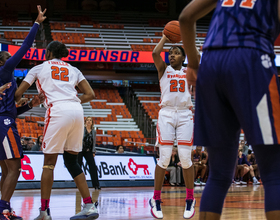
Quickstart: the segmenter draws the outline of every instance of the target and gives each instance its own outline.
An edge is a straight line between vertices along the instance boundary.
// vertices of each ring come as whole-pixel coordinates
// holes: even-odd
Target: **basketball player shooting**
[[[183,171],[184,180],[186,185],[186,206],[183,214],[184,218],[192,218],[196,212],[194,208],[196,202],[193,196],[194,178],[194,172],[191,157],[193,134],[193,117],[190,108],[192,106],[191,97],[187,85],[186,75],[183,70],[185,68],[182,66],[185,59],[185,53],[183,48],[179,46],[172,46],[169,51],[169,56],[170,66],[165,63],[160,55],[163,49],[164,44],[171,41],[163,34],[162,38],[153,51],[153,59],[158,72],[158,77],[160,82],[161,92],[161,109],[159,113],[157,125],[157,140],[156,144],[159,148],[159,160],[155,171],[154,194],[153,198],[150,199],[151,213],[155,218],[160,219],[164,217],[161,208],[161,191],[166,169],[168,166],[170,161],[175,135],[177,138],[178,152]]]

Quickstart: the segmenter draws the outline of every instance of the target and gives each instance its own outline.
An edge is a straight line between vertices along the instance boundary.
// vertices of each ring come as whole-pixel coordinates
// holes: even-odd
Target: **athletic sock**
[[[154,194],[153,199],[156,200],[160,200],[161,198],[161,190],[154,190]]]
[[[90,196],[86,198],[83,198],[83,200],[84,204],[93,203],[91,197]]]
[[[49,208],[49,205],[50,199],[41,199],[41,211],[44,211]]]
[[[190,200],[189,199],[193,200],[194,199],[193,192],[194,194],[194,189],[190,189],[186,188],[186,200]]]

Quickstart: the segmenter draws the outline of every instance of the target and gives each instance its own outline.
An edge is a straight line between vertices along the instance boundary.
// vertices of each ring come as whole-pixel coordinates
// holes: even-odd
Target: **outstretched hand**
[[[186,72],[186,77],[188,85],[188,88],[191,95],[195,97],[196,84],[197,76],[198,69],[195,69],[188,67],[184,69],[185,74]]]
[[[22,106],[28,103],[28,99],[26,98],[21,98],[17,103],[18,106]]]
[[[41,6],[39,5],[37,5],[38,13],[38,15],[35,21],[36,22],[40,23],[39,24],[43,22],[46,18],[46,16],[44,16],[46,12],[47,9],[46,9],[42,12]]]
[[[4,91],[9,88],[11,87],[11,82],[10,82],[8,83],[7,83],[0,87],[0,95],[5,95]],[[0,99],[1,100],[2,100],[1,96]]]

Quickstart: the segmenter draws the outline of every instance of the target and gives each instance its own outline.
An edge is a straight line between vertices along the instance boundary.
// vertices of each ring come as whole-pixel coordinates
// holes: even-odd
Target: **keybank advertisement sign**
[[[113,155],[96,155],[95,159],[98,170],[98,174],[99,180],[154,180],[155,162],[154,157],[148,156],[120,156],[115,154]],[[21,161],[22,169],[19,179],[19,181],[40,181],[42,172],[43,160],[43,154],[26,154]],[[73,180],[65,166],[62,155],[58,155],[58,159],[54,171],[54,181],[68,181]],[[82,168],[85,174],[87,180],[91,180],[88,166],[84,159]]]

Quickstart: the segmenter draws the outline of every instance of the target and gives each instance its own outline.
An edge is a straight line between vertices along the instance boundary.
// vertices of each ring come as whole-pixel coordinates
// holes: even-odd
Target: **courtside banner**
[[[153,63],[152,52],[150,51],[130,51],[108,50],[80,50],[70,49],[68,57],[62,59],[63,61],[67,61],[90,62],[114,62],[135,63]],[[45,59],[45,49],[30,48],[26,54],[24,55],[23,59],[42,61],[46,60]],[[12,45],[8,45],[8,52],[14,55],[20,47]],[[165,56],[164,51],[161,55],[164,60]]]
[[[98,170],[98,174],[99,180],[154,180],[154,173],[156,164],[154,158],[151,156],[141,156],[113,154],[114,155],[96,155],[95,160]],[[19,179],[19,181],[40,181],[41,179],[42,170],[44,158],[44,154],[29,154],[27,153],[21,161],[22,169]],[[64,163],[62,155],[58,155],[57,162],[54,171],[54,181],[71,181],[72,179],[68,171],[64,165]],[[91,180],[88,166],[86,163],[85,159],[84,159],[82,168],[86,176],[86,180]]]

